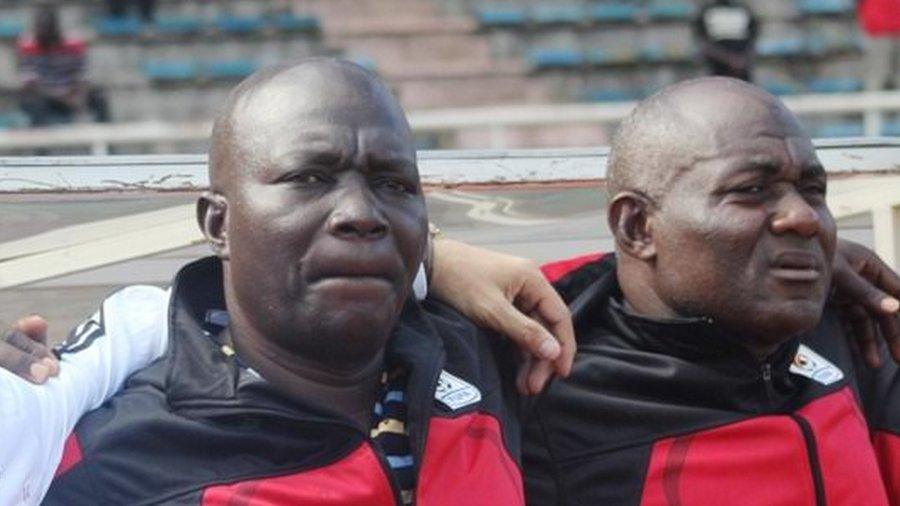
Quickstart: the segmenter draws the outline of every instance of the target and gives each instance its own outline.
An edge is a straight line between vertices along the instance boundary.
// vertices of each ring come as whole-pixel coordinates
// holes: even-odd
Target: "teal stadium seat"
[[[638,15],[638,8],[635,4],[622,2],[622,3],[617,2],[615,3],[602,3],[594,4],[589,6],[587,16],[596,23],[611,22],[626,22],[633,21]]]
[[[196,62],[187,61],[151,60],[146,62],[142,66],[142,70],[145,76],[152,81],[159,82],[167,82],[174,83],[195,80],[198,76],[198,70]]]
[[[815,78],[808,81],[807,86],[807,90],[812,93],[849,93],[861,91],[864,85],[862,79],[855,77],[826,77],[824,78]]]
[[[120,18],[114,17],[104,17],[95,21],[94,25],[96,33],[101,36],[108,37],[135,37],[139,35],[142,29],[142,24],[138,19],[129,17]]]
[[[311,15],[300,15],[290,12],[277,13],[272,19],[271,23],[277,30],[285,32],[318,32],[320,28],[319,18]]]
[[[224,79],[228,80],[232,79],[236,80],[245,78],[257,70],[258,66],[256,62],[250,59],[244,58],[231,60],[214,60],[209,62],[204,65],[204,76],[213,79]]]
[[[17,110],[11,110],[7,111],[0,111],[0,130],[4,130],[16,128],[23,128],[28,126],[28,118],[21,112]]]
[[[523,7],[512,5],[487,5],[478,9],[477,16],[480,24],[485,27],[520,27],[525,25],[527,20]]]
[[[815,130],[815,137],[822,138],[851,137],[862,137],[864,134],[864,129],[862,123],[855,121],[841,121],[823,124]]]
[[[226,33],[235,34],[252,34],[257,33],[263,30],[265,26],[265,21],[263,17],[258,15],[238,15],[227,13],[222,13],[215,18],[213,25],[219,30]]]
[[[775,95],[781,96],[792,95],[800,93],[801,87],[796,83],[791,81],[773,80],[764,80],[759,84],[766,90]]]
[[[773,39],[758,41],[756,49],[759,56],[780,57],[785,57],[798,56],[804,54],[806,50],[806,46],[805,41],[801,38],[787,38],[783,39]]]
[[[165,16],[156,18],[154,25],[157,32],[161,35],[167,35],[186,36],[200,33],[203,29],[204,25],[203,21],[200,17],[192,16]]]
[[[900,137],[900,120],[896,120],[892,121],[883,123],[882,131],[882,135],[896,137]]]
[[[647,15],[650,19],[663,20],[690,20],[694,15],[694,6],[690,3],[677,0],[657,0],[650,3],[646,8]]]
[[[0,39],[13,39],[18,38],[23,31],[23,23],[17,20],[0,20]]]
[[[837,15],[850,13],[854,11],[854,5],[853,0],[798,0],[796,5],[798,13],[809,15]]]
[[[583,99],[587,101],[596,102],[620,102],[631,101],[640,99],[642,94],[638,90],[626,89],[598,88],[590,89],[583,92]]]
[[[533,8],[530,16],[532,21],[537,24],[547,25],[558,24],[576,24],[586,20],[586,13],[583,7],[579,5],[569,4],[560,4],[547,3],[535,5]]]
[[[531,53],[530,60],[533,67],[537,69],[566,68],[575,68],[585,64],[585,56],[580,50],[574,49],[537,49]]]

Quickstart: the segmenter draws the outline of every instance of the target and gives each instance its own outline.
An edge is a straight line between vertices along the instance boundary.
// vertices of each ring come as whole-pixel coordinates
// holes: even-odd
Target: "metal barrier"
[[[633,109],[635,102],[614,103],[501,106],[421,111],[409,112],[408,117],[413,128],[418,133],[444,133],[484,127],[490,131],[490,148],[503,148],[506,128],[522,126],[597,124],[612,125],[619,121]],[[113,124],[81,124],[29,130],[10,130],[0,132],[0,152],[61,148],[89,148],[92,155],[108,155],[114,145],[120,147],[148,144],[161,145],[190,142],[204,142],[208,137],[212,126],[209,122],[172,123],[152,121],[148,122]],[[827,114],[855,114],[863,116],[864,135],[871,137],[881,135],[885,113],[900,111],[900,91],[881,92],[814,94],[783,97],[785,104],[800,117]]]
[[[0,288],[7,288],[187,246],[202,241],[196,226],[192,204],[72,226],[0,244]],[[149,192],[199,190],[207,187],[206,157],[201,155],[174,156],[122,156],[33,158],[0,158],[0,196],[33,192],[67,193],[90,192],[112,193],[132,191]],[[817,151],[830,176],[828,203],[836,218],[871,213],[875,250],[896,269],[900,266],[900,139],[876,139],[818,140]],[[605,178],[607,148],[588,149],[489,151],[427,151],[419,153],[420,172],[424,183],[436,192],[445,187],[526,185],[544,187],[555,185],[597,184]]]

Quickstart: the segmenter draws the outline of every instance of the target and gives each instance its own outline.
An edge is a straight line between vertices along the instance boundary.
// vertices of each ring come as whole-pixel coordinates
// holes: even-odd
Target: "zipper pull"
[[[771,404],[775,397],[774,392],[773,380],[772,371],[772,367],[771,363],[766,362],[761,365],[761,377],[763,382],[765,397],[767,401]]]
[[[769,383],[772,381],[772,367],[770,363],[767,362],[762,364],[761,370],[762,374],[762,378],[764,382]]]

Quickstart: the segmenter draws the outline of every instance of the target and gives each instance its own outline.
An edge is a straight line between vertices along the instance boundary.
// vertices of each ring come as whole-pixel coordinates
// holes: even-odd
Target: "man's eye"
[[[284,177],[281,181],[304,185],[320,184],[328,182],[328,177],[323,174],[313,171],[305,171],[298,173],[290,174]]]
[[[405,193],[413,193],[413,191],[409,185],[402,181],[397,179],[389,178],[383,178],[375,181],[376,186],[382,188],[387,189],[393,191]]]
[[[732,192],[735,193],[747,195],[756,195],[760,194],[764,192],[766,188],[763,184],[748,184],[733,189]]]
[[[811,194],[815,195],[822,196],[826,195],[827,190],[825,185],[819,184],[810,184],[801,188],[802,193]]]

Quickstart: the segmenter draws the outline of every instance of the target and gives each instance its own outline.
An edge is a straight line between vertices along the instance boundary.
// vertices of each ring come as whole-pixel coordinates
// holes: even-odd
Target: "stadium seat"
[[[203,27],[203,22],[201,18],[192,16],[166,16],[164,17],[158,17],[155,21],[155,30],[162,35],[192,35],[201,32]]]
[[[757,43],[757,52],[760,56],[783,57],[797,56],[803,54],[806,48],[804,40],[800,38],[788,38],[784,39],[777,39],[763,40]]]
[[[260,31],[265,27],[264,19],[260,16],[254,16],[236,15],[228,13],[222,13],[215,18],[214,22],[214,26],[219,30],[226,33],[237,34],[252,34]]]
[[[198,71],[196,63],[189,61],[172,61],[154,60],[146,62],[142,65],[142,70],[145,76],[152,81],[163,82],[170,82],[189,81],[198,77]]]
[[[583,94],[583,100],[595,102],[619,102],[637,100],[641,98],[641,93],[637,91],[629,89],[594,88],[586,90]]]
[[[581,66],[585,61],[585,56],[580,50],[572,49],[544,49],[542,50],[535,50],[531,55],[530,59],[533,66],[537,69],[562,68],[572,68]]]
[[[694,6],[687,2],[676,0],[658,0],[647,5],[647,16],[651,19],[686,20],[692,18],[694,13]]]
[[[801,91],[800,86],[794,82],[777,80],[765,80],[760,83],[761,86],[772,94],[781,96],[797,94]]]
[[[23,25],[21,22],[14,20],[0,20],[0,39],[15,39],[23,32]]]
[[[657,62],[666,60],[671,57],[662,46],[654,45],[647,45],[639,49],[637,55],[638,60],[648,62]]]
[[[586,13],[582,6],[571,4],[562,4],[545,3],[534,6],[530,16],[532,21],[538,24],[576,24],[586,19]]]
[[[478,10],[478,18],[481,25],[487,27],[514,27],[523,26],[526,22],[526,16],[523,8],[518,6],[510,5],[494,5],[492,6],[485,6]]]
[[[320,25],[317,17],[309,15],[300,15],[290,12],[283,12],[275,15],[272,20],[272,25],[280,31],[289,32],[314,32],[320,30]]]
[[[864,135],[863,125],[859,122],[855,121],[843,121],[824,124],[819,127],[815,130],[815,137],[822,138],[847,137],[860,137]]]
[[[799,0],[797,3],[797,11],[802,14],[813,15],[832,15],[853,12],[854,6],[852,0]]]
[[[243,58],[232,60],[216,60],[209,62],[204,65],[204,76],[213,79],[242,79],[248,76],[257,70],[258,66],[254,60]]]
[[[810,80],[807,84],[807,90],[812,93],[847,93],[859,91],[863,89],[863,83],[862,79],[854,77],[828,77],[824,78],[815,78]]]
[[[884,122],[882,129],[882,135],[889,136],[900,137],[900,120],[893,120],[895,121]]]
[[[0,111],[0,130],[2,130],[27,127],[29,123],[28,119],[24,114],[17,110],[10,110],[8,111]]]
[[[634,20],[638,14],[638,9],[636,5],[628,3],[600,3],[589,6],[587,16],[594,21],[599,23],[606,22],[625,22]]]
[[[128,17],[122,18],[108,17],[98,19],[95,23],[95,30],[98,35],[108,37],[134,37],[139,35],[142,28],[142,24],[138,19]]]

